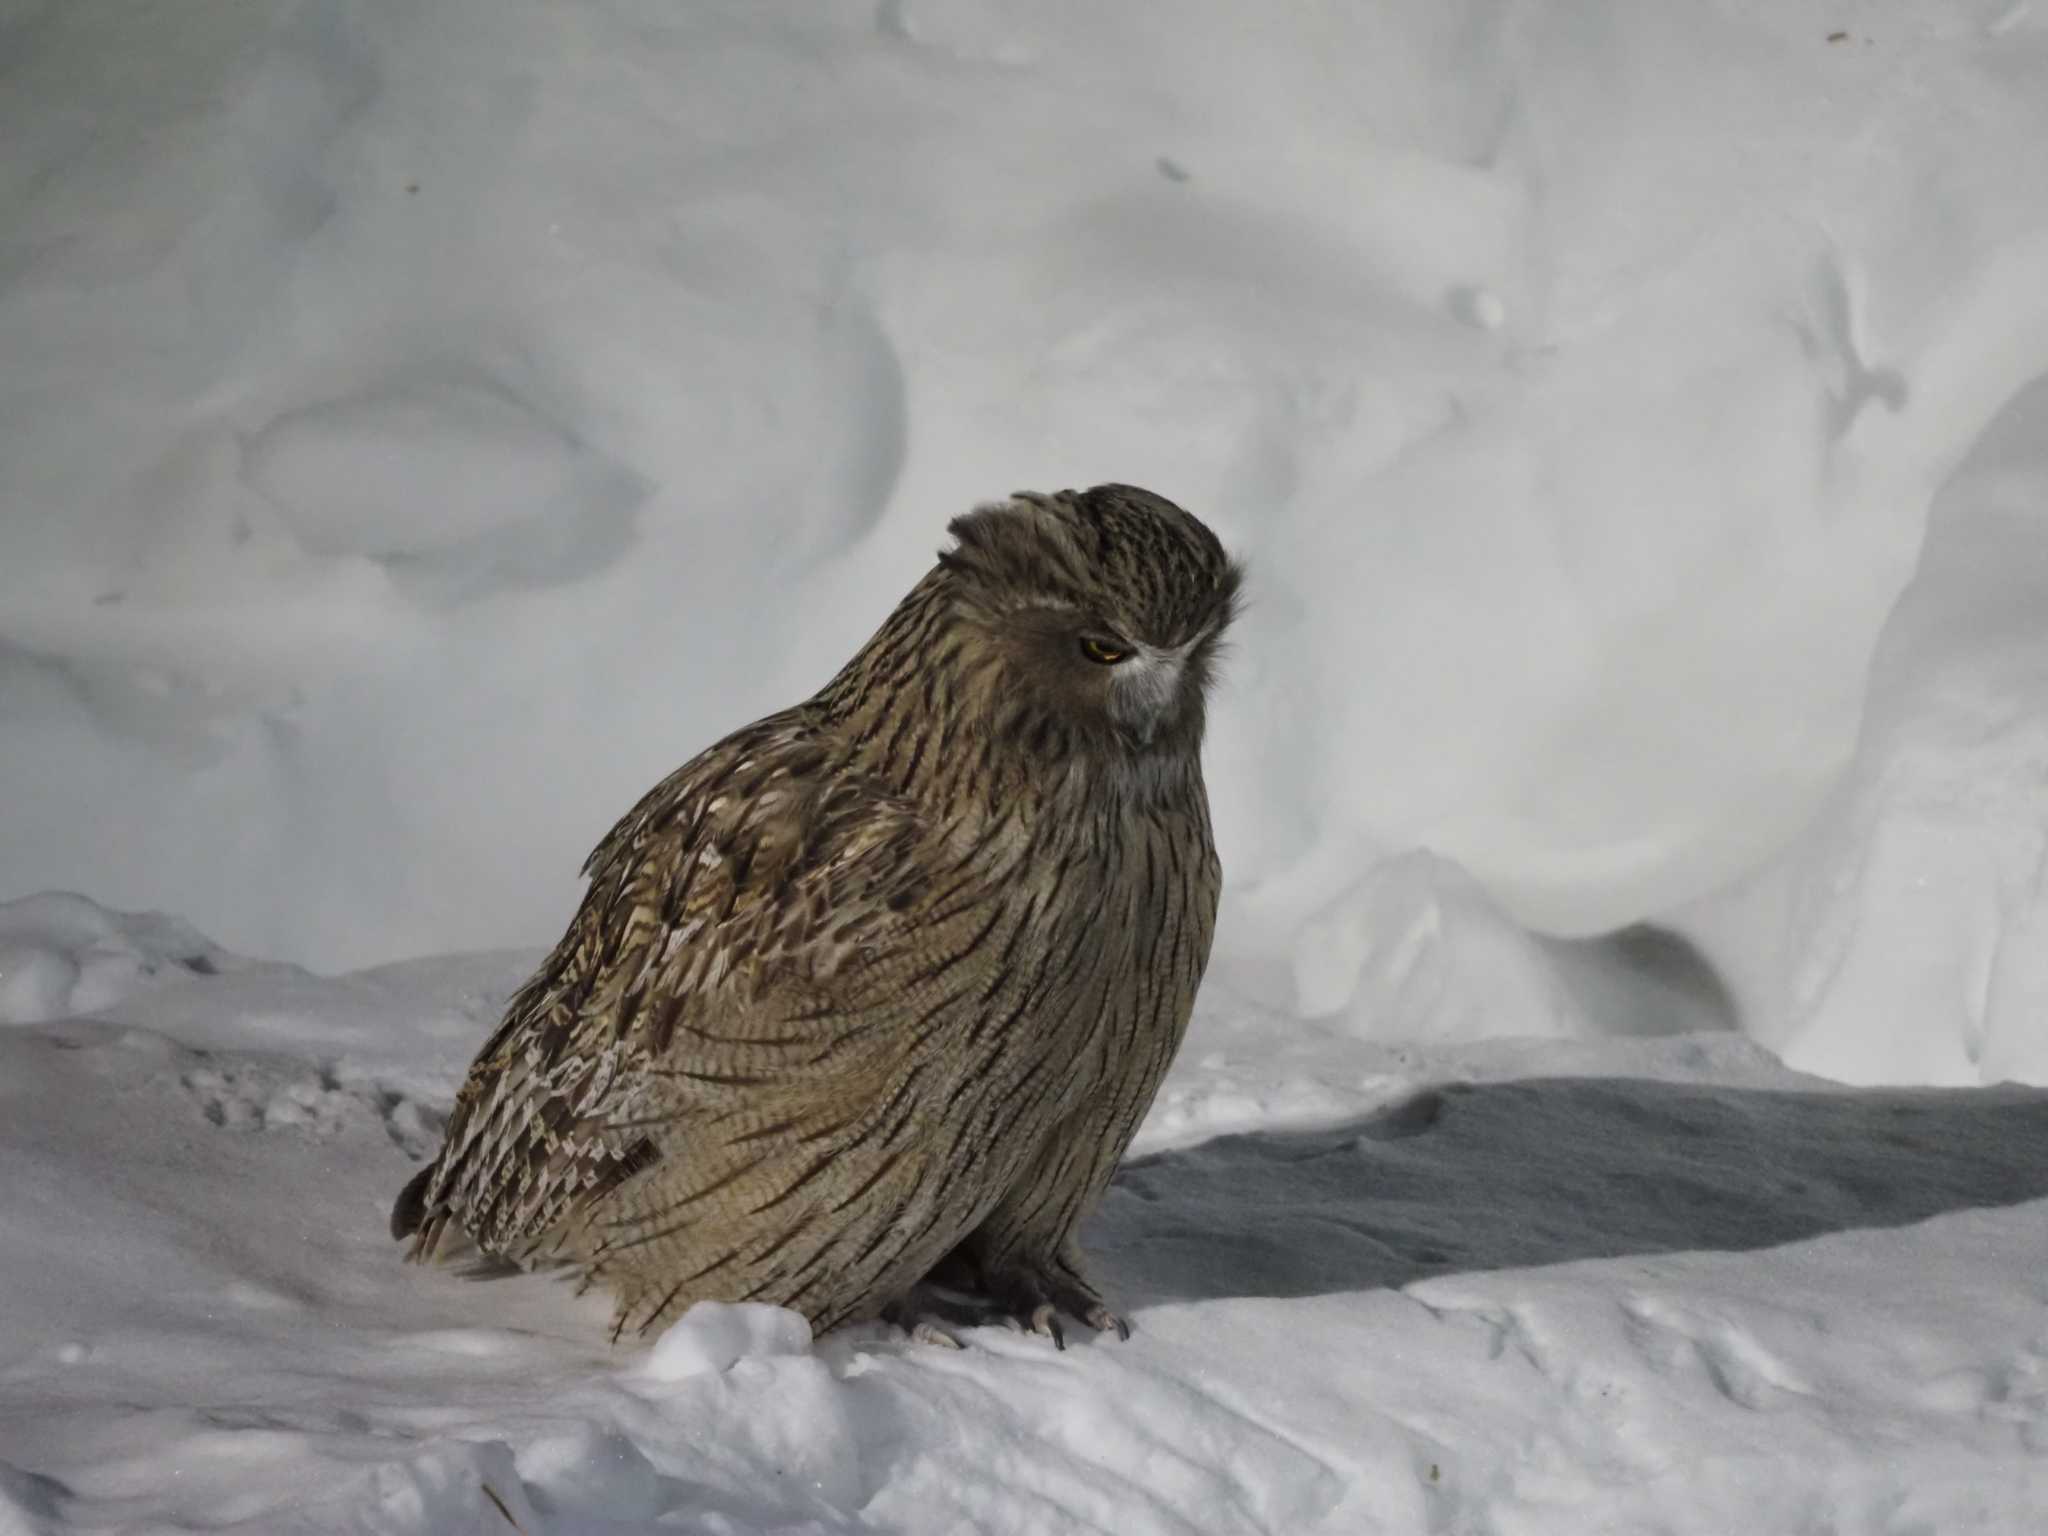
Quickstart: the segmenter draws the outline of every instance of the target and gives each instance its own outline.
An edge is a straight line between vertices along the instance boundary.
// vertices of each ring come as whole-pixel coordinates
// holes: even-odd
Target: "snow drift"
[[[1876,636],[1914,565],[1932,494],[1987,422],[2048,364],[2042,17],[2025,5],[1753,5],[1399,3],[1244,21],[1240,7],[892,1],[868,8],[331,0],[150,10],[88,0],[8,8],[0,183],[0,779],[3,894],[56,887],[183,913],[235,949],[331,965],[548,938],[570,904],[579,857],[638,790],[712,737],[818,684],[921,571],[949,514],[1014,487],[1139,480],[1196,507],[1251,558],[1255,588],[1211,757],[1243,985],[1280,1007],[1350,1011],[1384,1033],[1363,950],[1299,956],[1303,923],[1338,934],[1381,861],[1427,847],[1507,922],[1580,937],[1657,916],[1745,876],[1800,832],[1848,761]],[[1761,1032],[1805,1041],[1803,1061],[1855,1075],[1861,1030],[1790,994]],[[2037,1072],[2033,1057],[1998,1049],[1972,1070]],[[1874,1042],[1868,1070],[1935,1071]]]

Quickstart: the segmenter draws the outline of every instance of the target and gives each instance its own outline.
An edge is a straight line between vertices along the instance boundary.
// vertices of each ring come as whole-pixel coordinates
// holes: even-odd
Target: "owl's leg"
[[[981,1292],[978,1272],[957,1248],[940,1260],[925,1276],[880,1310],[880,1319],[904,1330],[917,1342],[956,1348],[964,1347],[954,1329],[1010,1322],[993,1300]]]
[[[1083,1217],[1097,1203],[1129,1138],[1130,1127],[1103,1122],[1093,1111],[1055,1126],[997,1204],[928,1277],[948,1285],[947,1272],[964,1273],[1004,1320],[1065,1345],[1059,1314],[1073,1316],[1098,1332],[1112,1332],[1127,1340],[1131,1325],[1110,1306],[1086,1276],[1076,1234]]]

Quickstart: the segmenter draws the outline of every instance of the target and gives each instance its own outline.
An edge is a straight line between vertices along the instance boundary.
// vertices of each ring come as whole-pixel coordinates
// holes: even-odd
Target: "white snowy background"
[[[2048,1093],[2048,1046],[2048,7],[2032,0],[1363,0],[1357,4],[1110,0],[0,0],[0,1534],[92,1531],[1446,1533],[2034,1533],[2048,1528]],[[955,1355],[869,1328],[816,1341],[780,1312],[700,1310],[647,1351],[607,1348],[600,1304],[541,1279],[478,1285],[399,1266],[382,1221],[498,1007],[572,908],[581,856],[644,787],[704,744],[821,683],[926,567],[949,517],[980,499],[1113,479],[1145,483],[1196,510],[1250,561],[1252,598],[1215,712],[1208,771],[1229,882],[1219,950],[1189,1044],[1088,1238],[1138,1333],[1067,1349],[982,1329]]]

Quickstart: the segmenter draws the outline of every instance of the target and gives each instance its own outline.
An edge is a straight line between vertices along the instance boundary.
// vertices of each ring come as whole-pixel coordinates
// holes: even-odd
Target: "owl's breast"
[[[1019,1063],[1013,1075],[1036,1083],[1050,1078],[1061,1118],[1090,1100],[1147,1102],[1184,1034],[1210,947],[1219,889],[1219,870],[1205,809],[1199,802],[1183,811],[1099,817],[1069,846],[1012,879],[1000,931],[1007,961],[1000,983],[1016,1019],[1002,1034],[1002,1050]]]

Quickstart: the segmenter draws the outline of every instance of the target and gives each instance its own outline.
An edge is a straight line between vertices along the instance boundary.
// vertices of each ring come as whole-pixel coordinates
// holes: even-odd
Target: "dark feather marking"
[[[664,1219],[690,1207],[733,1185],[767,1163],[765,1156],[751,1162],[740,1164],[709,1184],[651,1211],[636,1212],[597,1224],[609,1230],[631,1228],[642,1223]],[[607,1240],[603,1246],[605,1252],[646,1245],[679,1231],[691,1223],[685,1221],[657,1230],[645,1231],[627,1240]]]
[[[694,1082],[710,1086],[733,1087],[748,1087],[770,1085],[777,1080],[773,1077],[751,1074],[702,1072],[679,1068],[645,1068],[647,1075],[659,1078]]]
[[[890,1150],[884,1157],[877,1159],[876,1166],[863,1181],[844,1197],[826,1208],[832,1213],[839,1213],[863,1200],[876,1184],[899,1164],[909,1149],[900,1146]]]
[[[934,964],[906,979],[903,985],[907,991],[936,980],[968,957],[977,953],[1005,914],[1000,904],[990,904],[989,917],[966,944]]]
[[[839,1156],[837,1149],[831,1149],[812,1161],[777,1193],[761,1204],[750,1208],[747,1214],[757,1215],[774,1208],[789,1200],[805,1187],[815,1175]]]
[[[643,1136],[596,1174],[585,1187],[575,1204],[585,1207],[594,1205],[613,1192],[630,1178],[655,1166],[661,1161],[660,1153],[651,1140]]]
[[[899,1248],[911,1246],[920,1238],[928,1233],[933,1223],[929,1221],[917,1233],[906,1238],[900,1227],[902,1212],[900,1207],[890,1219],[880,1223],[874,1233],[860,1251],[853,1255],[849,1261],[851,1266],[858,1267],[868,1260],[887,1242],[893,1237],[897,1238]]]
[[[810,1256],[793,1271],[777,1269],[738,1300],[757,1300],[769,1292],[771,1287],[782,1296],[794,1295],[802,1280],[814,1272],[833,1252],[834,1244],[828,1240],[815,1245]],[[792,1229],[791,1236],[797,1231],[806,1229]],[[783,1245],[778,1242],[777,1251]]]

